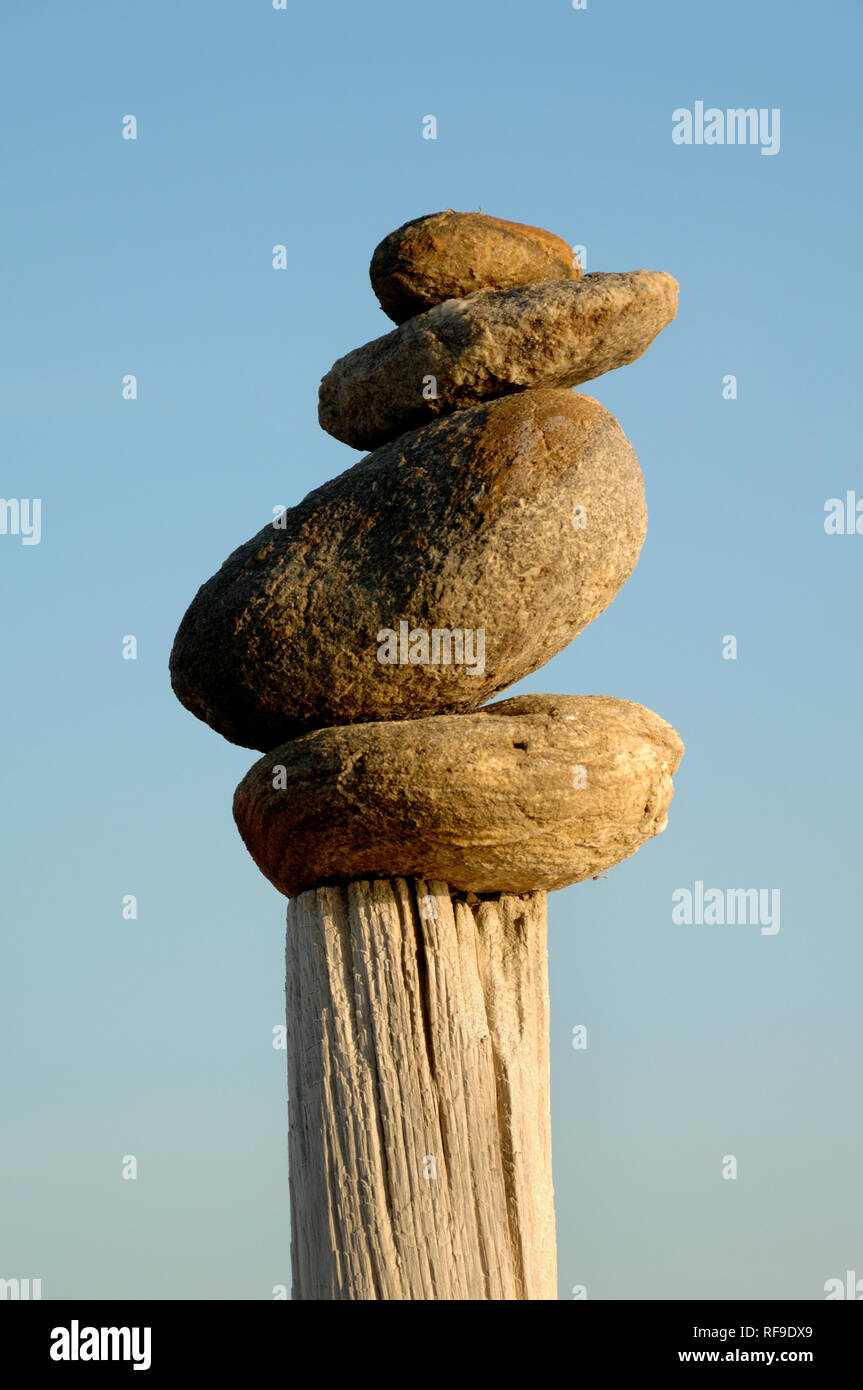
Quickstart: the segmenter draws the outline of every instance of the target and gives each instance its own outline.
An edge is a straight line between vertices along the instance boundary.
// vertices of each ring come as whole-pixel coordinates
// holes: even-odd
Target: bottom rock
[[[402,876],[441,879],[457,890],[490,893],[557,889],[600,873],[633,854],[648,839],[664,830],[683,744],[673,728],[644,706],[610,697],[527,695],[493,704],[476,713],[325,728],[298,737],[259,759],[240,783],[234,796],[234,817],[245,844],[262,873],[289,898],[309,888],[361,878]]]
[[[565,887],[617,864],[666,827],[671,780],[685,747],[671,726],[643,706],[604,695],[520,695],[470,714],[438,714],[425,718],[320,729],[284,744],[254,763],[233,795],[233,817],[258,869],[289,899],[317,885],[371,877],[438,877],[455,889],[476,892],[518,892]]]

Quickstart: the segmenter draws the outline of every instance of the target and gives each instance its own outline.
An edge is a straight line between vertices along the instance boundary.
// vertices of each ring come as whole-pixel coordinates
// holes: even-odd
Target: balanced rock
[[[317,730],[274,750],[254,764],[235,792],[234,816],[245,845],[263,874],[287,897],[326,883],[373,877],[418,877],[444,880],[453,889],[485,893],[552,890],[596,875],[625,859],[666,826],[673,777],[684,748],[678,735],[664,720],[638,704],[608,697],[530,695],[508,700],[475,713]]]
[[[265,750],[313,728],[471,710],[548,661],[608,606],[635,566],[647,530],[643,480],[634,451],[614,417],[592,398],[560,389],[524,392],[443,418],[388,444],[320,487],[234,552],[197,594],[179,627],[171,657],[171,682],[180,702],[232,742]]]
[[[450,299],[339,359],[322,380],[319,392],[319,420],[324,430],[355,448],[373,448],[440,415],[525,389],[544,387],[570,388],[636,360],[676,314],[678,285],[667,273],[642,270],[624,273],[594,273],[577,280],[550,280],[503,290],[481,290],[462,299]]]
[[[479,213],[446,211],[412,220],[388,235],[374,250],[370,267],[371,284],[384,312],[397,324],[449,298],[461,298],[479,289],[502,289],[545,279],[577,279],[582,271],[566,241],[542,229],[504,220]]]

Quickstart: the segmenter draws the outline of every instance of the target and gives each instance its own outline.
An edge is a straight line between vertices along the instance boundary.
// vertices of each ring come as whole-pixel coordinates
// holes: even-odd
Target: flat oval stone
[[[647,530],[643,480],[634,451],[614,417],[591,397],[557,389],[521,393],[440,419],[381,448],[315,491],[235,551],[198,593],[182,621],[171,654],[172,688],[185,706],[234,743],[265,750],[316,727],[474,710],[507,686],[543,665],[609,605],[635,566]]]
[[[524,389],[575,386],[636,360],[676,314],[678,285],[666,272],[642,271],[588,275],[579,280],[551,280],[510,289],[480,291],[462,299],[450,299],[339,359],[322,380],[319,392],[319,422],[328,433],[356,448],[373,448],[437,416]]]
[[[244,843],[261,871],[281,892],[292,897],[311,887],[353,879],[394,876],[444,880],[453,889],[484,893],[554,890],[603,872],[628,857],[666,826],[673,777],[684,748],[672,726],[639,704],[601,696],[524,695],[469,715],[445,715],[407,721],[321,729],[279,747],[258,761],[236,788],[233,813]]]
[[[496,218],[480,213],[448,210],[412,220],[388,235],[374,250],[370,267],[371,284],[384,312],[397,324],[450,298],[461,298],[479,289],[501,289],[545,279],[578,279],[582,273],[571,247],[559,237],[539,228]]]

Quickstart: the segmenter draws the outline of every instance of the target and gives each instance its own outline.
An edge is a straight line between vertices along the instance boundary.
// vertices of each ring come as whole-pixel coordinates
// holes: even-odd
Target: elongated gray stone
[[[171,683],[183,704],[234,743],[265,750],[314,727],[472,710],[552,658],[609,604],[634,568],[647,528],[642,478],[634,451],[614,417],[592,398],[561,390],[529,391],[446,417],[387,445],[321,487],[241,546],[199,591],[179,627],[171,657]]]
[[[373,448],[437,416],[524,389],[575,386],[636,360],[676,314],[678,285],[667,273],[642,270],[624,273],[595,273],[576,280],[550,280],[503,290],[481,290],[462,299],[450,299],[339,359],[320,383],[319,419],[324,430],[356,448]]]
[[[559,237],[543,229],[497,218],[481,213],[448,210],[412,220],[388,235],[376,248],[370,264],[370,281],[382,308],[396,324],[449,298],[460,298],[481,289],[501,288],[550,279],[578,279],[582,273],[571,247]]]
[[[683,743],[671,726],[643,706],[610,697],[527,695],[473,713],[318,730],[283,745],[259,759],[237,788],[233,812],[244,843],[263,874],[282,892],[293,897],[309,888],[358,878],[395,876],[440,879],[459,891],[516,893],[557,889],[599,873],[622,861],[664,828]]]

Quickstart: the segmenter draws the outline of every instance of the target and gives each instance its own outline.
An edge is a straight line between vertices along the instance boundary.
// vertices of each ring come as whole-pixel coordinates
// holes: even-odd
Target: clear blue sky
[[[231,821],[232,790],[256,755],[222,741],[173,698],[166,669],[173,634],[198,585],[273,514],[360,457],[317,427],[317,383],[338,355],[389,329],[367,282],[368,259],[381,236],[410,218],[449,206],[541,225],[588,249],[589,270],[667,269],[681,282],[679,317],[639,362],[585,387],[619,417],[646,474],[650,532],[637,570],[610,609],[548,666],[508,692],[603,693],[644,702],[674,724],[687,743],[667,832],[605,878],[551,895],[552,1080],[561,1298],[583,1283],[590,1298],[821,1298],[825,1280],[862,1267],[860,1079],[860,616],[863,537],[824,534],[824,501],[863,486],[860,446],[860,6],[847,2],[594,0],[580,13],[567,0],[289,3],[280,13],[266,0],[16,4],[4,6],[0,92],[3,156],[2,496],[43,499],[41,544],[0,534],[3,593],[3,933],[0,948],[0,1277],[42,1277],[44,1297],[266,1298],[289,1278],[285,1055],[270,1044],[283,1012],[284,902],[254,868]],[[673,924],[670,895],[699,879],[708,886],[780,888],[781,930]],[[674,144],[672,111],[704,106],[781,109],[781,149]],[[288,246],[289,270],[271,269],[273,244]],[[138,401],[120,398],[124,374],[138,376]],[[138,896],[138,920],[122,919],[122,895]],[[588,1026],[588,1050],[572,1050],[573,1025]],[[123,635],[138,637],[138,660],[121,659]],[[120,138],[124,115],[137,116],[138,141]],[[437,116],[438,140],[421,139],[425,114]],[[138,1158],[137,1182],[120,1176],[126,1154]],[[738,399],[722,399],[724,375],[737,376]],[[737,1157],[738,1179],[721,1178],[726,1154]],[[737,660],[721,657],[726,634],[737,636]]]

